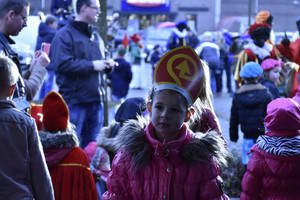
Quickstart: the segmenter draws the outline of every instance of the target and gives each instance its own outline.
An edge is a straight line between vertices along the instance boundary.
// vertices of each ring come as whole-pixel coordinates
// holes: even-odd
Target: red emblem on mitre
[[[194,104],[193,103],[197,98],[200,94],[202,86],[203,74],[203,70],[201,62],[199,57],[193,49],[189,46],[182,46],[174,49],[165,54],[160,60],[157,65],[155,69],[154,76],[154,90],[158,90],[167,89],[174,90],[184,95],[187,100],[189,104]]]

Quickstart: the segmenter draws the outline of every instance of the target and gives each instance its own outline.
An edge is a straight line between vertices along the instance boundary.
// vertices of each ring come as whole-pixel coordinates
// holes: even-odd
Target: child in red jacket
[[[241,200],[245,199],[250,200],[270,199],[277,200],[292,200],[299,199],[300,175],[300,123],[300,107],[298,103],[291,99],[287,98],[279,98],[270,102],[267,108],[267,115],[264,120],[267,131],[266,131],[265,135],[259,137],[256,144],[252,147],[251,151],[253,154],[247,166],[247,171],[242,181],[242,189]]]
[[[192,200],[201,199],[211,199],[220,200],[229,198],[222,192],[222,180],[219,175],[219,164],[226,163],[226,157],[227,153],[225,142],[219,134],[215,131],[209,131],[207,134],[191,132],[186,124],[190,119],[191,115],[195,112],[192,105],[204,88],[207,75],[209,76],[203,68],[207,67],[199,58],[192,48],[188,46],[172,49],[162,57],[155,69],[153,89],[148,100],[147,106],[151,120],[146,126],[140,121],[133,120],[126,123],[120,130],[118,137],[120,142],[123,144],[121,149],[114,158],[112,165],[112,171],[109,176],[107,182],[107,187],[108,191],[102,196],[102,200],[115,199],[129,200],[136,199],[150,200],[157,199],[170,199],[177,200],[188,199]],[[187,71],[191,72],[186,74]]]

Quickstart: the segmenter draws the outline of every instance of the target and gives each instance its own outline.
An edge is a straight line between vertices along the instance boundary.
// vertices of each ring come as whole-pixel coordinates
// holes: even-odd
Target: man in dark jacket
[[[70,110],[70,121],[76,125],[76,131],[80,140],[82,149],[90,142],[94,140],[102,126],[103,112],[103,107],[102,103],[104,98],[104,92],[103,71],[108,67],[113,67],[115,63],[113,60],[103,60],[104,56],[104,45],[102,40],[92,24],[96,22],[100,13],[100,4],[98,0],[77,0],[76,6],[77,12],[76,19],[71,21],[57,32],[52,42],[50,56],[53,60],[53,65],[57,77],[56,81],[59,88],[59,92],[65,100]]]
[[[15,90],[14,96],[14,100],[22,98],[25,103],[25,96],[28,101],[33,99],[35,95],[38,91],[42,84],[47,73],[46,68],[50,61],[46,53],[39,51],[36,53],[29,69],[26,73],[23,74],[21,68],[17,53],[13,50],[12,45],[16,44],[9,36],[17,36],[22,29],[27,26],[27,17],[29,14],[29,3],[25,0],[2,0],[0,4],[0,51],[13,60],[13,62],[17,65],[20,74],[17,86]],[[19,108],[17,103],[17,107],[20,109],[27,109],[21,106]],[[26,103],[28,106],[30,104]]]

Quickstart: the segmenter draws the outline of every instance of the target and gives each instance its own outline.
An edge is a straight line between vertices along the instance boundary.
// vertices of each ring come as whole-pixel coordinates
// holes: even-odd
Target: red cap
[[[190,105],[195,101],[200,94],[203,86],[203,69],[201,61],[199,57],[193,49],[189,46],[183,46],[174,49],[165,54],[160,60],[157,65],[155,69],[154,76],[154,90],[158,90],[167,89],[174,90],[182,94],[187,100]]]
[[[136,33],[130,37],[135,43],[138,43],[141,39],[142,41],[142,37],[137,33]]]
[[[129,44],[129,40],[127,36],[127,34],[125,34],[124,37],[123,41],[122,39],[122,43],[126,48]]]
[[[67,105],[62,97],[59,93],[54,91],[50,91],[45,98],[43,104],[43,121],[44,129],[45,129],[52,132],[64,131],[67,127],[69,118],[69,110],[67,106]]]
[[[271,27],[268,23],[262,22],[264,23],[255,23],[250,26],[249,30],[249,34],[252,35],[253,31],[261,28],[267,28],[271,29]]]

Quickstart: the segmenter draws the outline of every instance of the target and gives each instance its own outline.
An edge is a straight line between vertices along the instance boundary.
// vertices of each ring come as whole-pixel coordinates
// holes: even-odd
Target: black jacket
[[[68,104],[89,103],[96,103],[103,100],[104,91],[103,86],[104,85],[102,72],[98,72],[94,70],[92,61],[97,60],[101,60],[102,56],[100,52],[99,41],[95,28],[83,22],[72,21],[57,32],[52,42],[50,53],[51,62],[57,77],[56,81],[59,88],[59,92]]]
[[[281,97],[278,89],[276,85],[270,81],[266,79],[262,78],[258,81],[267,88],[268,88],[269,91],[272,95],[272,99],[280,98]]]
[[[22,77],[22,71],[19,60],[18,55],[11,47],[12,44],[15,44],[15,42],[10,38],[4,34],[2,33],[0,33],[0,51],[4,53],[4,55],[8,56],[17,66],[20,74],[15,91],[14,96],[15,97],[25,96],[25,86],[24,81]]]
[[[259,83],[255,84],[246,84],[239,88],[234,95],[232,102],[230,121],[230,140],[236,142],[238,139],[238,125],[241,124],[241,129],[244,134],[244,138],[251,139],[257,139],[259,135],[263,135],[265,130],[264,125],[264,119],[266,115],[266,111],[268,103],[271,102],[272,98],[271,94],[267,91],[269,90]]]

